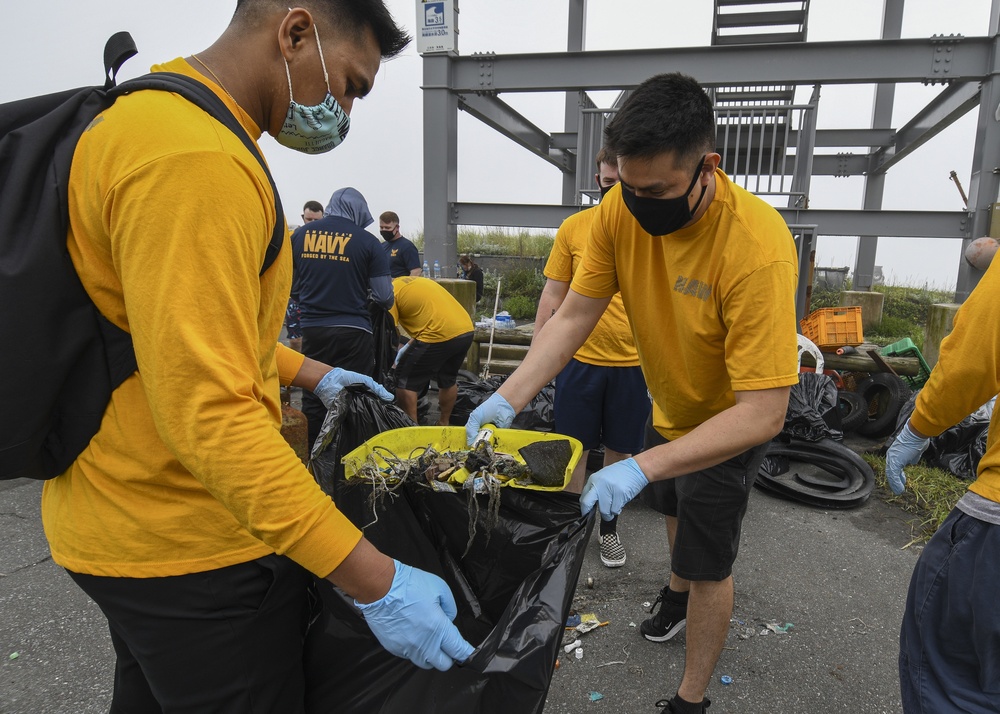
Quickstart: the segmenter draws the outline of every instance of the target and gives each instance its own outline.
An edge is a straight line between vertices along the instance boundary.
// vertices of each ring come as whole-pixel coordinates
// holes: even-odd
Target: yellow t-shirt
[[[69,252],[86,290],[102,313],[133,336],[138,370],[113,393],[98,433],[65,474],[45,483],[42,500],[43,523],[55,562],[74,572],[103,576],[146,578],[200,572],[244,562],[275,552],[287,555],[317,575],[328,575],[356,545],[361,535],[324,494],[280,434],[279,379],[287,383],[301,367],[303,358],[277,344],[291,283],[291,252],[287,237],[277,260],[263,276],[258,275],[275,220],[274,199],[263,170],[237,137],[210,116],[174,93],[144,90],[124,97],[95,119],[76,146],[69,183]],[[202,81],[220,96],[254,139],[261,130],[224,92],[178,59],[152,69],[183,73]]]
[[[575,360],[592,365],[626,367],[637,366],[640,361],[620,293],[616,293],[588,339],[574,355]],[[569,283],[581,264],[596,212],[593,207],[579,212],[567,218],[560,226],[543,273],[547,278]]]
[[[430,344],[441,343],[474,330],[474,325],[465,307],[444,288],[432,279],[416,276],[403,276],[392,279],[395,300],[390,312],[396,322],[409,336]]]
[[[1000,299],[1000,259],[994,259],[983,278],[955,315],[952,332],[941,342],[939,359],[923,389],[919,392],[911,419],[913,426],[920,432],[929,436],[936,436],[963,419],[1000,391],[1000,325],[996,318],[996,307]],[[969,490],[1000,504],[1000,409],[995,409],[988,429],[986,450],[978,466],[977,479],[969,486]]]
[[[796,248],[784,220],[772,207],[730,181],[723,172],[716,171],[716,195],[705,213],[695,224],[660,238],[645,233],[623,203],[620,185],[610,190],[599,205],[583,263],[575,275],[571,288],[588,297],[608,297],[620,290],[632,327],[645,379],[653,398],[653,424],[665,438],[676,439],[736,403],[734,392],[768,389],[796,384],[798,376],[794,298],[797,278]]]

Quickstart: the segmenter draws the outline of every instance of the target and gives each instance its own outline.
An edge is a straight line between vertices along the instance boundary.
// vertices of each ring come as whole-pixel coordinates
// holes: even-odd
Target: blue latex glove
[[[475,440],[483,425],[489,423],[494,425],[498,428],[508,428],[512,423],[516,415],[512,406],[499,393],[495,393],[470,413],[466,426],[467,442],[470,446]]]
[[[313,392],[323,403],[327,410],[331,408],[337,396],[344,387],[351,385],[364,385],[382,399],[386,401],[393,401],[393,395],[380,385],[374,381],[371,377],[339,368],[334,368],[322,378]]]
[[[917,463],[931,441],[918,436],[912,431],[908,421],[888,450],[886,456],[886,475],[890,488],[894,494],[900,494],[904,491],[906,478],[903,467]]]
[[[589,479],[580,496],[581,512],[586,515],[597,505],[603,520],[609,521],[619,514],[625,505],[636,496],[650,482],[632,457],[615,463],[596,472]]]
[[[474,649],[462,636],[452,621],[457,615],[457,608],[453,595],[444,581],[435,575],[401,563],[395,560],[396,571],[389,591],[383,598],[368,604],[356,603],[373,633],[385,649],[395,655],[407,659],[423,669],[435,668],[441,671],[447,671],[455,661],[462,662],[470,657]]]

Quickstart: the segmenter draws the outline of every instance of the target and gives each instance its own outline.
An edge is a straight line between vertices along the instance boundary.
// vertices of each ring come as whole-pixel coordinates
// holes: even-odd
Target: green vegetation
[[[947,471],[919,464],[907,467],[905,471],[907,478],[906,489],[903,494],[896,496],[889,490],[885,475],[885,459],[867,453],[864,458],[872,467],[875,473],[877,489],[876,494],[888,503],[896,505],[906,512],[918,516],[919,524],[914,534],[913,543],[925,542],[938,529],[967,489],[968,484]]]
[[[501,284],[500,311],[506,310],[516,320],[534,319],[538,303],[546,279],[539,270],[524,268],[519,268],[503,272]],[[495,272],[487,270],[484,274],[484,290],[483,297],[478,306],[482,316],[491,317],[499,275]]]
[[[504,309],[509,312],[510,316],[516,320],[533,320],[536,314],[538,302],[524,295],[515,295],[508,298],[504,299],[503,304]]]
[[[547,257],[554,241],[554,233],[536,230],[507,228],[460,229],[458,233],[458,254],[534,257]],[[419,250],[423,250],[424,236],[422,232],[411,238]]]

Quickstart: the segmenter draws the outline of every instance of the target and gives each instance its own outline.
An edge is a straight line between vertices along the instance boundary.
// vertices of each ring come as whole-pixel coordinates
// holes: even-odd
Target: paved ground
[[[824,512],[755,493],[745,525],[742,549],[735,572],[737,593],[733,627],[710,691],[713,712],[772,712],[812,714],[841,712],[876,713],[900,711],[896,671],[897,633],[908,579],[919,548],[902,549],[910,541],[910,527],[902,513],[876,500],[853,512]],[[0,482],[0,621],[0,714],[83,714],[108,711],[113,656],[101,613],[50,559],[39,521],[39,483]],[[562,657],[548,699],[545,713],[560,714],[582,711],[655,712],[654,701],[673,694],[683,666],[684,637],[659,645],[642,640],[635,626],[646,616],[642,605],[655,597],[666,571],[662,518],[640,504],[630,504],[621,518],[621,532],[630,557],[626,567],[608,571],[599,562],[596,539],[588,553],[577,595],[578,611],[595,613],[610,624],[584,636],[584,659]],[[766,623],[793,624],[786,635],[768,632]],[[724,673],[734,678],[728,687],[718,683]],[[591,692],[599,692],[604,698],[591,703]],[[585,586],[587,576],[595,578],[593,590]]]

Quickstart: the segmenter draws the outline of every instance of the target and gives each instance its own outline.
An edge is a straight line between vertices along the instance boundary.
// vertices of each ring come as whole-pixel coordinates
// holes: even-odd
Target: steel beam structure
[[[876,84],[876,99],[870,128],[818,129],[806,122],[787,133],[785,146],[796,147],[791,155],[811,156],[809,175],[866,176],[863,210],[779,209],[787,221],[810,235],[860,236],[855,264],[855,288],[871,286],[879,236],[970,239],[989,233],[989,210],[1000,190],[1000,32],[1000,0],[993,0],[988,35],[980,37],[942,36],[900,39],[904,0],[884,0],[882,40],[773,44],[726,44],[704,47],[584,52],[586,0],[569,0],[567,52],[500,55],[425,55],[424,118],[425,253],[429,262],[437,259],[448,265],[455,259],[457,225],[521,226],[554,228],[577,209],[581,194],[577,173],[590,171],[574,162],[585,138],[586,90],[629,90],[656,72],[686,72],[710,89],[745,86],[766,91],[770,87],[834,84]],[[459,106],[563,172],[562,205],[485,204],[457,202],[457,114]],[[886,171],[978,102],[979,110],[968,211],[880,211]],[[497,97],[504,92],[565,92],[564,131],[548,134]],[[941,84],[945,89],[901,129],[893,129],[892,115],[895,86],[904,83]],[[964,299],[981,276],[962,260],[959,270],[956,299]],[[753,13],[761,12],[760,0],[717,0],[722,6],[754,6]],[[807,186],[809,178],[794,171],[798,187]],[[817,148],[842,149],[836,153],[816,153]],[[722,25],[737,23],[738,18],[725,17]],[[762,138],[758,151],[771,150]]]
[[[894,165],[977,106],[979,102],[980,87],[978,82],[953,83],[942,91],[903,127],[897,131],[894,143],[875,152],[872,157],[872,174],[884,173]]]
[[[972,239],[989,235],[990,206],[997,201],[1000,190],[1000,120],[1000,57],[995,52],[989,69],[988,78],[983,82],[979,108],[978,122],[973,151],[974,161],[970,185],[968,206],[972,217],[972,233],[963,244],[962,254]],[[956,302],[963,302],[982,278],[982,272],[970,265],[965,259],[960,257],[955,298]],[[1000,0],[993,0],[990,21],[990,33],[995,36],[1000,36]]]
[[[575,171],[575,155],[566,149],[555,146],[551,137],[510,106],[497,97],[488,95],[474,95],[462,94],[458,96],[458,108],[463,110],[561,170],[572,175]]]
[[[854,290],[869,291],[873,285],[877,252],[878,236],[866,234],[859,236],[854,267]],[[871,124],[873,130],[886,129],[892,126],[892,117],[895,94],[895,84],[889,83],[877,84]],[[904,0],[884,0],[881,38],[885,40],[900,38],[903,18]],[[884,193],[885,173],[866,176],[863,209],[876,210],[881,208]],[[895,140],[893,136],[888,143]]]
[[[691,74],[705,87],[760,84],[764,77],[767,85],[798,84],[941,83],[979,81],[989,74],[995,45],[993,37],[938,36],[930,38],[792,43],[785,45],[749,45],[555,53],[528,53],[454,58],[453,92],[534,92],[632,89],[652,74],[668,71]]]
[[[968,213],[961,211],[932,211],[819,209],[778,208],[789,224],[822,226],[821,235],[855,237],[866,232],[873,232],[879,235],[898,237],[965,239],[970,235],[971,225]],[[456,223],[463,225],[535,227],[540,228],[557,228],[565,218],[579,210],[576,206],[545,204],[504,204],[462,202],[452,204],[451,213]]]
[[[431,264],[438,259],[443,267],[456,264],[457,248],[457,223],[449,212],[449,206],[457,200],[458,122],[458,96],[450,90],[452,65],[450,56],[445,55],[424,56],[423,111],[424,258]]]

